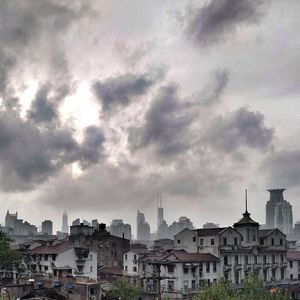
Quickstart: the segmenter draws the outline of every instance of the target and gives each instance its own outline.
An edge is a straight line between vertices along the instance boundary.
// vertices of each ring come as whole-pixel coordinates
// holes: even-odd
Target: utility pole
[[[178,279],[174,276],[162,276],[161,273],[161,266],[170,264],[168,263],[163,263],[158,261],[154,261],[152,262],[148,262],[149,264],[153,266],[153,271],[151,275],[152,276],[141,278],[144,279],[148,279],[150,278],[154,280],[157,280],[157,290],[156,297],[157,295],[157,300],[161,300],[161,293],[162,295],[161,288],[161,280],[170,279]]]

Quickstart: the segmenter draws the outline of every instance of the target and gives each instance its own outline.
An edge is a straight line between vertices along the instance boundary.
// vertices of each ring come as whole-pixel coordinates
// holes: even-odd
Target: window
[[[213,242],[215,242],[213,238],[211,240],[211,245],[212,245],[216,244]]]
[[[264,281],[267,281],[267,271],[265,268],[263,271],[263,277]]]
[[[276,270],[274,269],[272,269],[272,280],[276,280]]]
[[[248,264],[248,255],[245,255],[245,264]]]
[[[173,265],[168,265],[168,272],[170,273],[174,273],[175,266]]]
[[[125,271],[128,271],[128,266],[126,264],[124,268],[125,268]]]
[[[254,243],[256,240],[256,235],[253,235],[252,240]]]
[[[234,259],[235,257],[235,265],[238,265],[239,263],[239,259],[238,255],[235,255]]]
[[[238,238],[236,236],[234,239],[234,245],[238,245]]]
[[[226,256],[224,256],[224,265],[228,265],[228,257]]]
[[[44,270],[47,271],[48,271],[48,266],[44,266]]]
[[[138,259],[137,258],[137,255],[134,255],[134,260]]]
[[[90,295],[95,295],[95,288],[91,288],[90,291]]]
[[[188,282],[186,279],[183,283],[184,287],[184,290],[187,291],[188,289]]]
[[[283,268],[281,268],[281,280],[283,280],[285,276],[285,269]]]
[[[174,281],[172,280],[168,280],[168,291],[171,292],[174,290]]]
[[[177,244],[181,244],[179,243],[181,242],[179,238],[177,241]]]
[[[193,237],[193,242],[196,242],[196,237]]]
[[[225,245],[226,247],[227,243],[227,238],[225,236],[223,239],[223,245]]]
[[[54,253],[52,256],[52,261],[55,261],[56,259],[56,255]]]
[[[202,237],[200,240],[200,245],[202,246],[204,243],[204,239]]]
[[[93,271],[93,266],[90,266],[90,273],[94,272]]]
[[[48,261],[48,255],[46,253],[45,257],[45,261]]]
[[[290,274],[290,280],[293,280],[293,274]]]
[[[283,239],[280,239],[280,244],[282,247],[283,243]]]
[[[196,281],[194,280],[192,280],[191,285],[192,290],[196,290]]]
[[[125,254],[125,260],[127,260],[127,254]]]
[[[235,272],[235,283],[238,284],[239,284],[239,272]]]
[[[192,267],[191,272],[194,273],[195,273],[196,269],[195,267]]]
[[[216,267],[216,262],[213,262],[213,273],[216,273],[217,265]]]
[[[133,272],[137,272],[137,267],[135,265],[133,268]]]
[[[264,245],[264,238],[260,238],[260,245]]]
[[[206,272],[209,273],[210,273],[210,264],[208,261],[206,264]]]
[[[201,263],[199,263],[199,272],[202,272],[203,268],[203,264]]]
[[[284,255],[282,254],[281,253],[280,258],[281,262],[284,262]]]
[[[272,237],[271,241],[271,245],[274,245],[274,239]]]
[[[183,267],[184,274],[188,274],[188,268],[187,267]]]
[[[93,259],[93,255],[90,255],[90,261],[94,260]]]
[[[274,255],[272,255],[272,263],[276,263],[276,256]]]
[[[257,264],[258,262],[258,256],[255,255],[254,258],[254,264]]]
[[[267,256],[265,254],[263,257],[263,264],[267,264]]]
[[[290,268],[293,268],[293,261],[291,261],[289,262]]]

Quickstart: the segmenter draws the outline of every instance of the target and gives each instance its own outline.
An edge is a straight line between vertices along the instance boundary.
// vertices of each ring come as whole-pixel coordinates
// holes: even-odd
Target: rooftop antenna
[[[245,189],[245,203],[246,213],[247,211],[247,189]]]

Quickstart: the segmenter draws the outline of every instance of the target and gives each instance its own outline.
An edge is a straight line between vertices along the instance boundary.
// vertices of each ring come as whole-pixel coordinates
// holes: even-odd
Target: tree
[[[10,245],[11,239],[9,239],[1,230],[0,232],[0,270],[6,271],[10,271],[17,270],[20,268],[21,264],[21,255],[17,252],[10,249]]]
[[[263,281],[259,279],[257,275],[251,275],[243,281],[243,288],[239,290],[232,288],[231,284],[222,279],[215,285],[205,287],[194,296],[192,300],[256,300],[288,300],[290,299],[289,295],[278,289],[271,293],[264,285]]]
[[[110,292],[110,298],[116,299],[127,300],[132,300],[138,297],[141,293],[141,288],[138,287],[129,282],[129,280],[124,277],[122,277],[112,288]]]

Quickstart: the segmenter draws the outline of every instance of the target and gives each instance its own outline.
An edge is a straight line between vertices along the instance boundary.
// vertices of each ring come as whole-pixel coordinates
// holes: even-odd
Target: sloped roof
[[[287,254],[287,259],[290,260],[295,260],[300,261],[300,251],[288,251]]]
[[[265,237],[269,235],[273,230],[274,232],[274,229],[260,229],[262,230],[258,230],[258,233],[259,237]]]
[[[48,255],[55,254],[59,254],[64,252],[74,247],[74,245],[72,244],[66,243],[62,243],[60,244],[48,246],[40,246],[30,251],[30,253],[31,255],[36,254],[50,254]]]
[[[259,224],[259,223],[253,220],[250,216],[251,214],[246,210],[243,214],[243,218],[234,224],[234,227],[238,227],[247,225],[248,226],[257,226],[258,228]]]
[[[152,255],[148,255],[142,258],[143,261],[148,261],[165,263],[170,262],[180,262],[184,263],[199,262],[216,262],[220,260],[215,256],[209,253],[189,253],[183,250],[173,250],[166,254],[162,253],[157,253]]]
[[[194,230],[197,234],[198,237],[205,236],[214,236],[221,232],[222,231],[228,227],[219,227],[217,228],[203,228]]]

